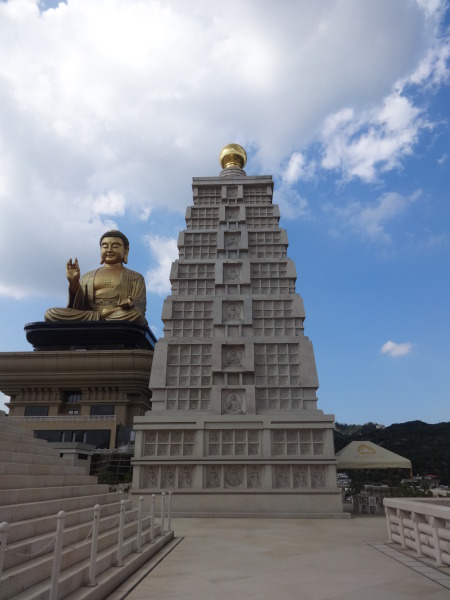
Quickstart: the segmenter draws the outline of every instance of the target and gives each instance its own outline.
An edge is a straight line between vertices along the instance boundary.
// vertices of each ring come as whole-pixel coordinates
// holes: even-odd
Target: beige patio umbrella
[[[369,441],[353,441],[338,452],[336,454],[338,469],[391,469],[396,468],[403,469],[407,469],[412,473],[411,461],[380,446]]]

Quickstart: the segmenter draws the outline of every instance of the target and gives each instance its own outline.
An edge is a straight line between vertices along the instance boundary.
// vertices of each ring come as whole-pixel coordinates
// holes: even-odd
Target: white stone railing
[[[410,549],[414,551],[417,557],[427,557],[433,559],[437,566],[450,565],[450,499],[440,498],[385,498],[383,502],[385,507],[389,542],[399,543],[405,549]]]
[[[75,422],[112,422],[116,421],[116,415],[98,415],[94,416],[84,415],[67,415],[61,416],[12,416],[7,418],[19,422],[68,422],[66,421]]]
[[[153,544],[157,535],[163,535],[171,531],[171,512],[172,492],[166,493],[162,492],[160,498],[160,524],[158,529],[156,523],[157,517],[155,503],[156,494],[152,494],[150,512],[145,514],[143,506],[144,497],[140,496],[138,509],[130,509],[136,516],[137,530],[133,544],[133,552],[141,553],[143,544],[149,543]],[[58,590],[60,578],[61,560],[64,538],[66,512],[62,510],[57,513],[57,523],[56,532],[39,551],[22,556],[28,559],[39,556],[48,551],[53,553],[50,588],[48,600],[59,600]],[[84,581],[82,585],[91,587],[96,586],[98,549],[98,540],[100,528],[101,505],[97,504],[93,508],[93,519],[91,528],[83,543],[88,543],[91,538],[91,547],[89,567],[89,581]],[[118,529],[118,539],[115,551],[115,567],[124,567],[124,542],[125,514],[129,500],[121,499],[118,517],[113,527]],[[12,550],[7,546],[10,524],[3,521],[0,525],[0,583],[2,579],[4,560],[7,552]],[[151,521],[145,530],[142,521],[146,518]]]

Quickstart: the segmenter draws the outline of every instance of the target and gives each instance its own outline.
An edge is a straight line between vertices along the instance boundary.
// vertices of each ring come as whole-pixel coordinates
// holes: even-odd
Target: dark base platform
[[[140,325],[123,322],[119,323],[113,322],[62,322],[58,323],[34,322],[24,326],[27,340],[33,345],[34,350],[39,351],[64,350],[76,350],[80,349],[91,350],[114,349],[136,349],[153,350],[157,340],[150,328]]]

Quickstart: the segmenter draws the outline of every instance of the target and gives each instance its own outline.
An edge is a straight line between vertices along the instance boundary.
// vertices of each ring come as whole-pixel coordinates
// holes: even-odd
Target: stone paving
[[[228,600],[232,599],[323,600],[448,600],[450,596],[450,569],[439,570],[421,563],[388,546],[385,518],[381,516],[365,515],[346,520],[326,519],[175,519],[172,524],[180,543],[158,564],[149,564],[120,590],[110,596],[110,600],[146,600],[152,598],[160,600]]]

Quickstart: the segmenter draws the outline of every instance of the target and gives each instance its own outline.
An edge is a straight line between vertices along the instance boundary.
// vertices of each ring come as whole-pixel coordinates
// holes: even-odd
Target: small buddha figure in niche
[[[227,320],[232,321],[240,320],[240,312],[239,308],[236,304],[232,304],[227,307],[226,312],[226,316]]]
[[[226,409],[226,413],[242,414],[242,405],[241,400],[236,393],[230,393],[226,399],[225,403]]]
[[[70,258],[66,266],[66,274],[69,284],[69,293],[68,306],[64,308],[49,308],[45,314],[45,321],[49,322],[72,321],[127,321],[143,325],[148,325],[145,318],[146,300],[146,290],[145,281],[142,275],[125,267],[127,263],[129,250],[129,242],[126,236],[118,230],[112,230],[103,234],[100,240],[100,261],[101,267],[87,273],[80,278],[80,268],[76,257],[74,261]]]

